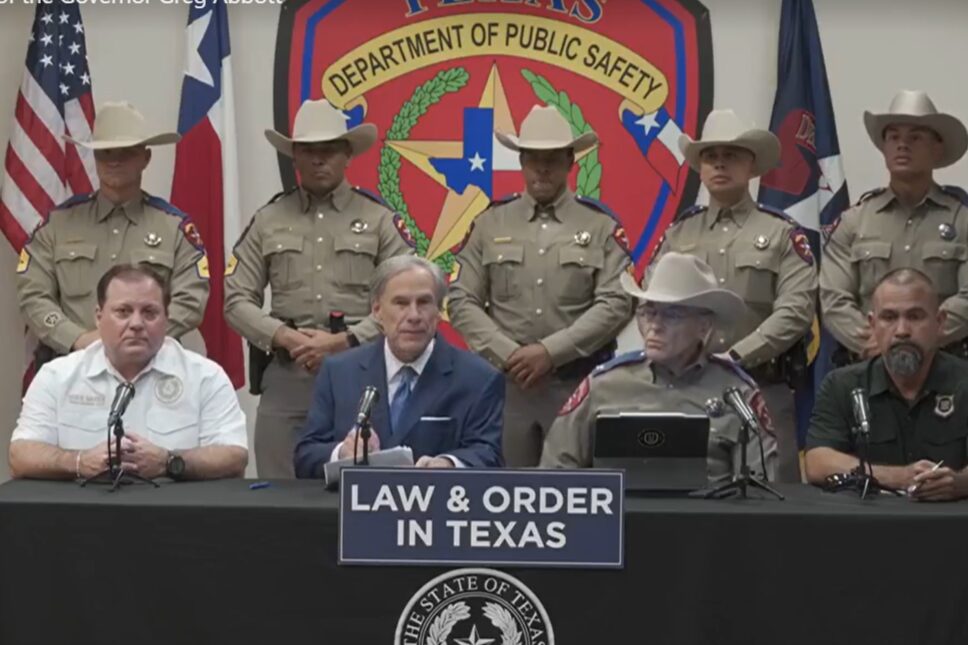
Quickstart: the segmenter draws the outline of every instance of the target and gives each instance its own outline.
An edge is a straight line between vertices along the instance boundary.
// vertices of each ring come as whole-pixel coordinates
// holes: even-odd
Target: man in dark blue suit
[[[383,261],[374,275],[371,287],[372,313],[384,330],[384,338],[325,359],[314,384],[314,396],[302,435],[296,447],[294,461],[297,478],[322,477],[324,465],[332,460],[349,458],[362,449],[353,428],[361,395],[367,386],[375,386],[380,395],[371,417],[370,451],[402,445],[412,448],[418,467],[496,467],[502,465],[501,437],[505,387],[503,376],[480,357],[449,345],[436,331],[447,286],[441,270],[431,262],[415,256],[399,256]]]

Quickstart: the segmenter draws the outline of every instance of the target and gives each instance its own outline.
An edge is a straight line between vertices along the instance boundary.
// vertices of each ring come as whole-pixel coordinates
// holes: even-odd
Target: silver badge
[[[574,239],[576,243],[580,246],[585,247],[589,245],[592,238],[591,234],[587,231],[580,231],[574,235]]]
[[[173,403],[179,399],[183,392],[183,384],[180,378],[176,376],[166,376],[157,382],[155,388],[155,393],[157,398],[164,403],[168,404]]]
[[[146,235],[144,239],[144,243],[150,247],[157,247],[162,243],[162,238],[158,235],[152,232]]]
[[[756,249],[761,250],[766,249],[769,245],[770,241],[768,237],[761,234],[756,237],[754,241],[754,245]]]
[[[951,224],[945,223],[939,224],[939,234],[942,240],[951,241],[956,237],[956,232],[954,228]]]
[[[361,220],[357,219],[358,220],[353,220],[350,226],[352,232],[358,234],[362,233],[367,230],[368,226],[367,223]]]
[[[953,413],[955,408],[954,403],[954,395],[948,394],[950,395],[936,395],[936,405],[934,411],[936,415],[941,418],[949,418]]]
[[[725,409],[724,403],[721,399],[713,398],[708,398],[704,404],[704,408],[708,416],[712,418],[717,418],[723,416]]]

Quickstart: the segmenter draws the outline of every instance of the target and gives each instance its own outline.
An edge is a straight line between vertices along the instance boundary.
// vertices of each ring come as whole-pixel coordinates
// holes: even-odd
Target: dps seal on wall
[[[401,615],[396,629],[394,645],[554,645],[553,629],[543,606],[529,588],[515,578],[503,572],[489,569],[471,568],[451,571],[431,580],[413,596]]]

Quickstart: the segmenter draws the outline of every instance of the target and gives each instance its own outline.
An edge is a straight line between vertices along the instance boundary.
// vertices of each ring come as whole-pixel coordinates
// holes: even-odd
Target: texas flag
[[[223,278],[225,259],[240,234],[241,227],[238,191],[238,176],[228,17],[224,0],[209,0],[190,5],[187,29],[187,53],[178,126],[182,139],[177,147],[171,202],[193,218],[206,245],[210,269],[210,298],[200,330],[204,338],[208,357],[221,364],[237,389],[244,385],[244,365],[241,338],[226,325],[223,313]]]
[[[641,152],[652,167],[664,180],[673,193],[677,192],[679,175],[685,159],[678,146],[678,139],[682,132],[679,126],[664,107],[653,113],[640,115],[628,109],[623,110],[622,123],[626,130],[634,139]]]

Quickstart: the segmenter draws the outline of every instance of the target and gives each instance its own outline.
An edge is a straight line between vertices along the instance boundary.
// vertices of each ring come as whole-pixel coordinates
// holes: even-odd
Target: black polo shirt
[[[869,462],[887,465],[905,465],[924,458],[935,462],[944,459],[944,465],[953,469],[963,469],[968,463],[968,362],[940,351],[935,356],[921,394],[910,404],[898,393],[885,368],[881,356],[834,370],[824,379],[816,400],[807,436],[806,448],[827,447],[856,456],[856,442],[852,428],[855,424],[850,391],[861,386],[868,394],[871,418]]]

